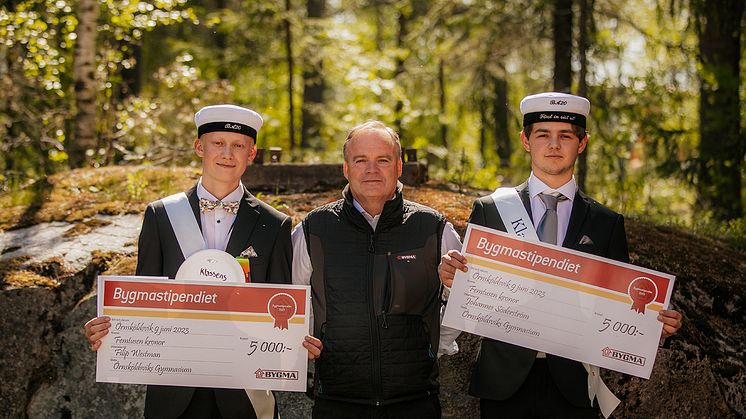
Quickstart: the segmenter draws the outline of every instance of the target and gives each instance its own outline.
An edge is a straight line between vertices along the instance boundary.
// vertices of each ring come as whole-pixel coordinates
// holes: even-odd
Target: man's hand
[[[312,336],[307,335],[304,340],[303,345],[308,351],[308,359],[311,360],[315,359],[319,357],[323,348],[322,342],[318,339]]]
[[[457,270],[465,272],[469,271],[466,265],[467,259],[457,250],[450,250],[447,254],[442,256],[438,269],[440,280],[445,286],[450,288],[452,285],[454,276]]]
[[[678,311],[672,310],[661,310],[657,318],[661,323],[662,321],[663,325],[661,336],[664,339],[675,334],[679,330],[682,325],[683,317]]]
[[[102,316],[89,320],[84,326],[84,332],[89,342],[91,350],[95,352],[99,349],[102,343],[101,340],[104,336],[108,334],[111,326],[110,319],[108,316]]]

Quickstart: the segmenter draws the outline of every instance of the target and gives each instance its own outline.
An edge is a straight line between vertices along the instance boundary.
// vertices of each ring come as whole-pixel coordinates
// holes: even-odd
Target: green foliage
[[[142,199],[143,193],[149,185],[148,181],[145,179],[141,171],[135,171],[137,172],[127,174],[127,183],[126,183],[129,201],[139,201]]]
[[[90,164],[195,165],[193,112],[203,105],[234,102],[260,111],[265,121],[257,142],[260,147],[281,146],[294,162],[340,162],[342,142],[351,126],[376,118],[399,129],[403,146],[419,148],[420,160],[428,162],[431,176],[454,181],[457,185],[489,189],[522,182],[530,170],[529,159],[518,142],[522,119],[517,105],[524,95],[551,89],[552,69],[551,14],[546,2],[470,0],[326,2],[326,18],[308,20],[305,1],[292,0],[288,11],[282,1],[242,0],[217,9],[215,3],[180,0],[134,1],[100,0],[96,79],[99,84],[99,150],[90,150]],[[599,200],[627,213],[691,224],[695,218],[699,146],[697,37],[691,25],[692,12],[687,2],[597,0],[593,4],[588,80],[591,103],[588,192]],[[74,91],[71,71],[76,26],[75,3],[65,0],[17,0],[0,7],[0,135],[0,190],[17,188],[65,168],[75,120]],[[321,130],[312,150],[293,147],[288,134],[291,117],[299,139],[303,98],[303,73],[318,64],[326,84],[324,103],[315,107],[321,117]],[[499,166],[496,138],[503,129],[509,133],[512,149],[508,167]],[[291,27],[295,83],[289,99],[285,30],[286,21]],[[507,99],[500,99],[495,80],[507,82]],[[494,113],[507,103],[507,123],[502,123]],[[291,99],[297,112],[288,114]]]
[[[0,86],[4,93],[0,102],[0,137],[5,139],[0,146],[0,167],[6,174],[6,179],[21,179],[46,176],[66,167],[67,159],[66,144],[75,139],[70,137],[75,115],[75,101],[72,71],[73,53],[76,37],[77,19],[75,15],[75,3],[68,0],[27,0],[14,2],[14,8],[0,6],[0,53],[3,63],[0,67]],[[112,138],[112,116],[119,105],[119,93],[122,88],[122,72],[136,64],[133,52],[144,34],[160,26],[195,20],[192,10],[184,6],[186,0],[171,0],[118,2],[110,0],[101,2],[101,14],[98,27],[98,63],[96,77],[99,84],[99,101],[102,111],[99,120],[101,138]],[[89,150],[89,159],[94,165],[111,163],[114,159],[110,149]]]
[[[279,197],[271,197],[261,192],[259,192],[254,196],[258,199],[268,204],[274,208],[280,211],[289,209],[289,206]]]

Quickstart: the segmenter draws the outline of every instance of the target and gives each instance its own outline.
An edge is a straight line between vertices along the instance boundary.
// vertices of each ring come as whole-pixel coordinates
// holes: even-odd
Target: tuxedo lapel
[[[529,216],[529,219],[533,221],[533,217],[531,207],[529,191],[528,186],[528,181],[527,181],[515,188],[516,189],[525,208]]]
[[[244,197],[241,202],[236,216],[228,243],[225,251],[234,256],[239,255],[247,246],[254,229],[259,218],[258,204],[257,199],[244,188]]]
[[[589,204],[584,194],[579,191],[577,191],[573,201],[573,206],[571,211],[570,218],[565,238],[562,245],[564,247],[571,247],[578,243],[578,238],[581,232],[582,227],[589,209]]]
[[[199,205],[199,199],[197,195],[197,189],[196,185],[186,192],[187,197],[195,217],[197,221],[197,223],[201,231],[201,219]]]

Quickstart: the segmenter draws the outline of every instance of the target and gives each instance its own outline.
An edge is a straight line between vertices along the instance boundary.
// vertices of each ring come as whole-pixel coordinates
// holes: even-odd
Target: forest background
[[[746,248],[744,106],[744,0],[538,0],[534,1],[432,0],[4,0],[0,10],[0,191],[22,201],[33,194],[18,193],[43,188],[49,175],[73,168],[112,165],[198,165],[191,147],[195,134],[192,114],[203,105],[234,102],[258,110],[266,120],[259,139],[259,147],[283,147],[285,162],[341,162],[341,145],[350,127],[369,119],[381,119],[401,134],[403,146],[419,149],[419,157],[429,165],[430,176],[464,186],[487,189],[524,180],[530,163],[517,138],[522,119],[517,105],[525,94],[554,90],[587,96],[591,102],[589,149],[578,162],[577,179],[582,188],[598,200],[623,213],[728,238]]]

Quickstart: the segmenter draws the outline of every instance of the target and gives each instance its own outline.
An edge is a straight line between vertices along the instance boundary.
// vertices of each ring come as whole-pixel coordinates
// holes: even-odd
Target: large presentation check
[[[265,390],[306,391],[307,353],[302,343],[309,330],[309,316],[310,290],[309,286],[178,281],[162,279],[99,276],[98,281],[98,315],[111,316],[111,328],[97,353],[96,381],[106,382]]]
[[[658,312],[668,307],[675,277],[671,275],[552,245],[532,242],[495,230],[469,224],[462,252],[468,259],[468,272],[456,272],[443,324],[467,332],[644,378],[649,378],[656,356],[662,325],[657,319]]]

